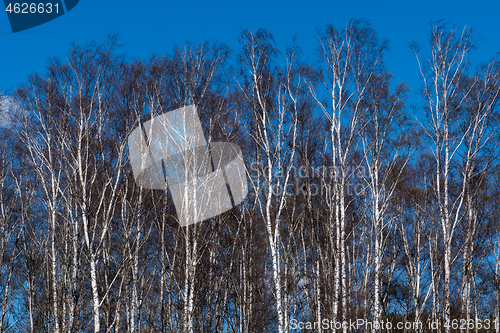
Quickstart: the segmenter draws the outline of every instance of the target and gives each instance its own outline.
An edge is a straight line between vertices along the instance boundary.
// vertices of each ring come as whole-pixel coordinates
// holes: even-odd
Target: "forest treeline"
[[[125,58],[116,35],[101,43],[73,45],[65,60],[50,58],[45,74],[33,74],[13,92],[2,96],[0,164],[0,333],[9,332],[387,332],[500,332],[500,189],[499,142],[500,57],[474,67],[467,59],[475,46],[470,30],[457,30],[440,22],[430,25],[428,45],[411,47],[422,78],[420,88],[411,91],[405,84],[394,85],[383,58],[388,46],[366,20],[353,20],[339,28],[329,25],[319,30],[315,61],[306,62],[295,40],[284,50],[278,50],[270,32],[242,30],[236,51],[219,42],[177,45],[170,54],[145,60]],[[231,142],[241,146],[247,171],[249,193],[244,202],[229,211],[200,223],[180,228],[169,191],[143,189],[135,184],[128,155],[127,136],[140,124],[157,115],[195,103],[208,141]],[[354,328],[349,322],[365,323]]]

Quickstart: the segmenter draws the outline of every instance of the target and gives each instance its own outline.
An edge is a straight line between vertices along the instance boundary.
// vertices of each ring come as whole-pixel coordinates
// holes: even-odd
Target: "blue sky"
[[[236,52],[238,47],[238,37],[242,29],[250,28],[254,30],[262,27],[274,34],[278,46],[282,51],[296,33],[305,55],[312,59],[316,45],[316,28],[330,23],[340,27],[353,17],[368,19],[378,32],[379,38],[388,38],[390,50],[386,55],[387,66],[394,75],[396,83],[406,81],[413,90],[419,87],[418,67],[414,56],[408,47],[408,42],[414,40],[425,46],[428,42],[429,21],[443,19],[461,30],[465,24],[473,28],[473,37],[479,38],[478,47],[471,58],[474,64],[490,59],[500,48],[500,4],[499,0],[453,1],[386,1],[382,0],[362,1],[268,1],[156,1],[80,0],[79,4],[68,13],[50,22],[19,33],[12,34],[6,12],[0,13],[0,36],[1,40],[0,57],[0,91],[10,92],[32,72],[44,72],[47,57],[56,56],[64,59],[72,41],[83,44],[91,40],[103,41],[110,32],[120,33],[123,50],[130,57],[147,58],[153,53],[160,55],[170,53],[174,44],[182,44],[186,39],[199,44],[205,38],[223,42]]]

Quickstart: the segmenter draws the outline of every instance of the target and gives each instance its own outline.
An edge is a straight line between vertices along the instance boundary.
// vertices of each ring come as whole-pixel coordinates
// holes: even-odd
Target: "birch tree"
[[[450,333],[450,296],[451,276],[452,264],[454,260],[452,256],[452,246],[456,229],[462,218],[462,211],[466,190],[465,186],[466,182],[465,177],[458,193],[452,193],[452,164],[459,159],[458,153],[463,146],[465,136],[456,129],[458,109],[463,105],[463,100],[459,94],[459,87],[467,66],[467,56],[472,47],[471,32],[467,28],[459,35],[454,28],[449,32],[441,23],[432,25],[430,38],[431,54],[425,65],[418,61],[423,80],[423,97],[426,104],[425,109],[429,119],[427,133],[431,141],[436,166],[434,187],[439,214],[444,260],[443,294],[442,309],[442,322],[446,333]]]
[[[297,122],[299,109],[300,87],[304,85],[303,76],[297,71],[298,59],[297,48],[292,44],[286,57],[287,65],[285,69],[281,70],[274,64],[276,53],[273,36],[264,30],[258,30],[255,34],[250,31],[244,31],[240,37],[241,51],[239,55],[239,78],[238,85],[246,100],[249,104],[251,117],[249,133],[256,148],[252,162],[256,165],[253,185],[255,193],[257,208],[260,215],[264,222],[272,266],[273,295],[276,302],[276,312],[279,332],[289,332],[289,320],[288,295],[283,295],[283,245],[282,232],[284,215],[288,205],[287,188],[291,181],[291,173],[293,169],[296,150],[297,130]]]
[[[463,77],[461,83],[461,89],[464,102],[460,114],[460,132],[464,135],[463,147],[458,154],[461,161],[462,168],[461,173],[463,179],[464,203],[465,214],[464,221],[461,226],[462,240],[463,245],[462,254],[461,309],[467,322],[470,318],[471,310],[471,290],[477,269],[473,261],[480,262],[487,254],[481,245],[480,238],[483,234],[481,230],[483,226],[480,211],[485,209],[481,202],[484,195],[482,189],[486,183],[487,175],[493,162],[498,155],[499,129],[497,124],[499,117],[497,107],[500,95],[500,73],[497,59],[493,59],[490,63],[483,64],[477,74],[471,77]]]
[[[373,228],[374,264],[373,270],[374,282],[374,293],[373,316],[376,321],[380,321],[382,312],[381,284],[382,280],[384,251],[387,241],[388,230],[394,223],[394,217],[389,212],[390,204],[403,172],[410,159],[411,149],[408,145],[411,134],[411,127],[404,113],[404,101],[406,90],[404,85],[398,86],[393,94],[389,93],[389,73],[377,73],[375,68],[366,86],[366,99],[363,103],[366,110],[361,116],[360,129],[360,137],[364,161],[363,166],[367,172],[363,176],[366,187],[368,211]],[[381,59],[375,61],[381,63]]]
[[[362,102],[367,92],[367,88],[379,69],[381,62],[381,54],[385,47],[384,43],[379,44],[374,31],[368,23],[363,21],[351,20],[343,30],[338,30],[329,24],[320,35],[319,44],[321,67],[319,74],[319,87],[315,90],[312,85],[310,90],[319,108],[327,118],[329,126],[329,139],[325,143],[325,154],[329,156],[333,170],[331,182],[325,184],[328,207],[330,211],[327,226],[334,257],[334,266],[335,274],[333,280],[332,314],[335,321],[346,321],[348,314],[348,271],[346,255],[347,231],[347,212],[350,202],[346,189],[352,173],[348,166],[350,157],[355,149],[360,122],[360,117],[366,112]],[[343,327],[343,331],[347,332],[347,327]]]
[[[49,78],[33,77],[29,86],[19,93],[25,100],[25,108],[30,111],[25,119],[25,131],[23,136],[33,166],[37,172],[49,211],[50,240],[53,316],[53,331],[71,331],[75,314],[75,290],[70,284],[85,271],[81,258],[77,253],[80,249],[80,230],[88,259],[94,331],[100,332],[102,296],[108,292],[109,285],[101,285],[98,264],[102,251],[103,243],[113,218],[118,188],[121,178],[125,141],[118,139],[115,146],[113,140],[114,129],[108,121],[115,79],[120,73],[119,59],[115,58],[116,39],[112,38],[107,46],[90,44],[86,47],[75,47],[71,52],[68,64],[62,64],[55,58],[49,67]],[[57,239],[59,232],[67,238]],[[66,251],[66,245],[71,246],[72,250]],[[72,294],[66,295],[68,288]]]

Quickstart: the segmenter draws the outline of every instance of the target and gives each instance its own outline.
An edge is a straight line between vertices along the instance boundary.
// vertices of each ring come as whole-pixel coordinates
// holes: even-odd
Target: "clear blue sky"
[[[452,1],[425,0],[421,1],[386,1],[382,0],[362,1],[317,1],[313,0],[297,1],[189,1],[150,0],[146,1],[80,0],[79,4],[67,14],[43,25],[15,34],[11,32],[6,12],[0,13],[0,91],[8,92],[31,73],[44,71],[47,56],[65,57],[72,41],[83,44],[91,40],[103,41],[109,32],[118,32],[124,45],[123,51],[130,57],[148,58],[153,52],[162,55],[171,52],[174,43],[181,44],[187,39],[199,44],[204,38],[225,42],[236,52],[238,45],[237,39],[242,29],[249,28],[253,30],[263,27],[275,35],[278,47],[282,50],[295,34],[299,34],[299,42],[308,57],[313,54],[316,43],[316,28],[331,22],[340,28],[351,18],[367,18],[377,30],[379,37],[389,39],[390,52],[385,57],[390,71],[394,74],[396,83],[406,81],[413,89],[419,86],[419,75],[416,60],[407,45],[412,39],[424,45],[428,42],[429,21],[443,19],[461,29],[466,25],[472,26],[475,38],[480,38],[478,51],[474,52],[472,59],[474,63],[487,60],[500,50],[500,0]]]

